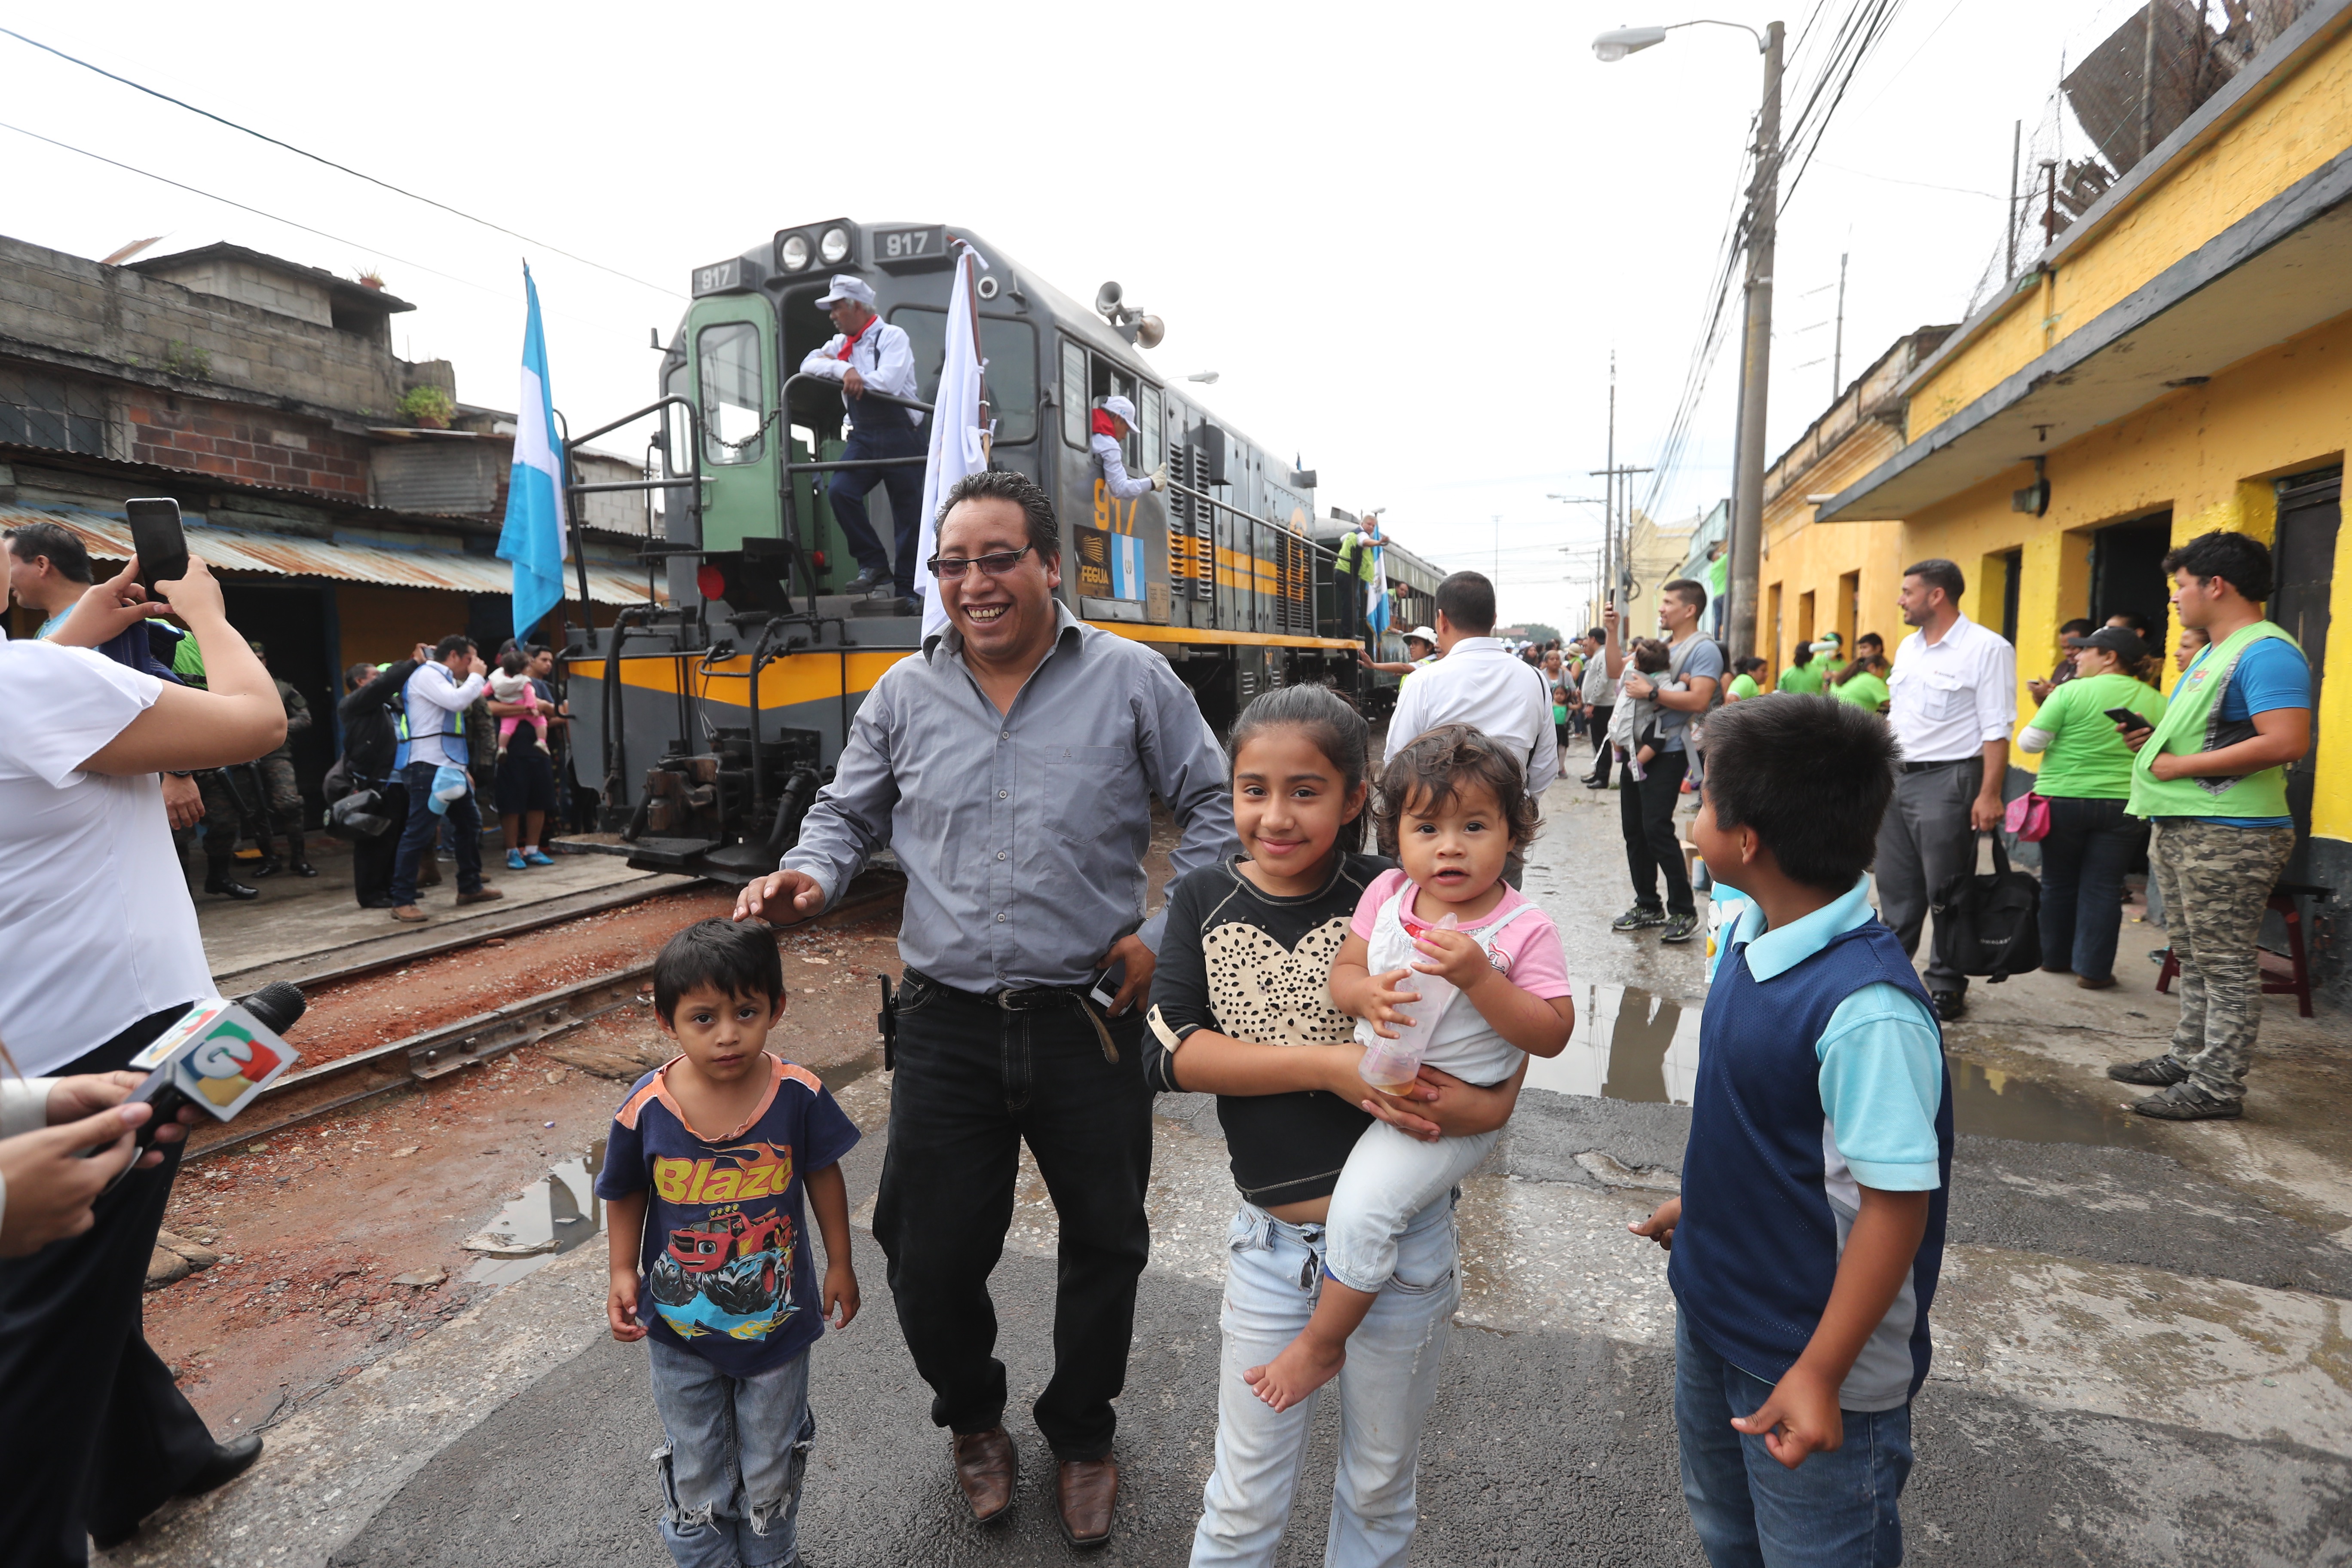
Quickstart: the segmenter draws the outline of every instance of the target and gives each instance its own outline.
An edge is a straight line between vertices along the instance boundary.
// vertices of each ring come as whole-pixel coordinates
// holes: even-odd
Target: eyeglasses
[[[978,566],[987,577],[1001,577],[1009,574],[1034,546],[1025,545],[1018,550],[990,553],[969,559],[935,556],[926,563],[935,578],[941,581],[961,581],[969,567]]]

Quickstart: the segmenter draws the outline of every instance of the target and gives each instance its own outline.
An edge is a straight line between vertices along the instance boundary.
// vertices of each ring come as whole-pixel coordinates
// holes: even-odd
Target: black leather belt
[[[1106,1058],[1114,1064],[1120,1060],[1118,1050],[1108,1032],[1106,1020],[1084,988],[1053,986],[1002,987],[984,993],[971,993],[933,980],[908,967],[905,972],[907,977],[943,991],[969,1004],[994,1007],[1012,1014],[1074,1006],[1092,1024]]]
[[[1901,770],[1906,773],[1928,771],[1959,765],[1981,760],[1980,756],[1976,756],[1937,761],[1905,762],[1901,763]]]

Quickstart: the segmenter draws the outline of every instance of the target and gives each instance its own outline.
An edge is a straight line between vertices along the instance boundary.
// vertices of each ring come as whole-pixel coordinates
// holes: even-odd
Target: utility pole
[[[1753,653],[1757,632],[1772,291],[1775,247],[1784,26],[1776,20],[1766,26],[1763,95],[1758,123],[1757,170],[1748,212],[1744,350],[1733,521],[1729,651],[1735,659]]]
[[[1833,336],[1832,400],[1835,401],[1843,393],[1842,363],[1843,325],[1849,253],[1842,253]]]
[[[2019,226],[2020,179],[2021,150],[2021,119],[2013,122],[2012,149],[2012,164],[2008,213],[2007,258],[2004,281],[2013,280],[2016,275],[2016,257]]]

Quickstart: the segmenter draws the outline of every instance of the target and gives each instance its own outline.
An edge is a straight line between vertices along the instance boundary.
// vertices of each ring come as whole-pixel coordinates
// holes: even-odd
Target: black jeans
[[[89,1532],[126,1531],[175,1493],[214,1453],[215,1439],[142,1335],[142,1312],[144,1279],[176,1171],[178,1144],[157,1168],[131,1172],[97,1201],[92,1229],[0,1265],[0,1562],[13,1568],[85,1564]],[[117,1069],[186,1010],[184,1004],[151,1016],[58,1072],[59,1076]]]
[[[1696,907],[1686,863],[1675,832],[1674,815],[1688,761],[1686,752],[1662,750],[1645,768],[1646,777],[1636,780],[1629,770],[1620,778],[1621,822],[1625,843],[1630,878],[1637,904],[1657,908],[1657,879],[1662,871],[1666,884],[1665,906],[1671,914],[1696,916]]]
[[[1605,785],[1610,776],[1613,759],[1613,752],[1606,738],[1613,704],[1593,706],[1590,711],[1589,728],[1594,749],[1594,765],[1589,777]]]
[[[1150,1092],[1142,1073],[1140,1011],[1107,1021],[1110,1051],[1074,993],[1022,993],[1012,1006],[940,985],[908,969],[900,995],[887,1148],[872,1229],[888,1258],[887,1275],[903,1334],[920,1374],[934,1391],[931,1419],[962,1436],[1001,1425],[1007,1398],[1006,1369],[993,1355],[998,1322],[986,1281],[1001,1255],[1013,1209],[1020,1143],[1025,1139],[1050,1193],[1059,1222],[1054,1374],[1032,1408],[1036,1426],[1060,1460],[1097,1459],[1109,1454],[1129,1356],[1138,1280],[1149,1256],[1150,1232],[1144,1208],[1151,1157]]]
[[[2050,796],[2050,831],[2042,843],[2042,900],[2039,916],[2043,965],[2095,980],[2111,977],[2119,933],[2123,877],[2145,848],[2149,836],[2147,821],[2128,816],[2122,799]]]
[[[352,866],[355,899],[362,907],[388,907],[395,861],[407,820],[408,798],[404,784],[395,781],[373,784],[381,797],[383,813],[394,826],[375,837],[355,839],[352,849]]]

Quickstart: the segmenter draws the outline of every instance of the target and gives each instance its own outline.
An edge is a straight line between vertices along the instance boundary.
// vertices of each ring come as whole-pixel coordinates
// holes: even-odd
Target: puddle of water
[[[1695,1085],[1698,1057],[1699,1009],[1659,998],[1643,988],[1598,984],[1581,988],[1577,996],[1577,1026],[1559,1057],[1531,1060],[1526,1086],[1560,1093],[1651,1103],[1690,1104]]]
[[[845,1088],[881,1068],[882,1055],[878,1047],[866,1054],[849,1060],[815,1069],[827,1090],[837,1095]]]
[[[594,1178],[602,1170],[606,1144],[600,1137],[583,1155],[560,1163],[511,1202],[467,1245],[485,1254],[467,1272],[465,1279],[499,1285],[512,1283],[601,1233],[602,1204],[593,1192]]]
[[[2147,1123],[2119,1101],[2105,1102],[2065,1091],[1953,1055],[1948,1058],[1953,1089],[1954,1118],[1956,1132],[2021,1141],[2148,1148],[2157,1144]]]
[[[1699,1008],[1664,1000],[1641,988],[1597,984],[1580,991],[1576,1028],[1559,1057],[1531,1060],[1526,1086],[1564,1094],[1688,1106],[1693,1100],[1698,1059]],[[2122,1103],[2075,1094],[1957,1056],[1949,1057],[1955,1123],[1958,1132],[2030,1142],[2156,1148],[2150,1129]]]

